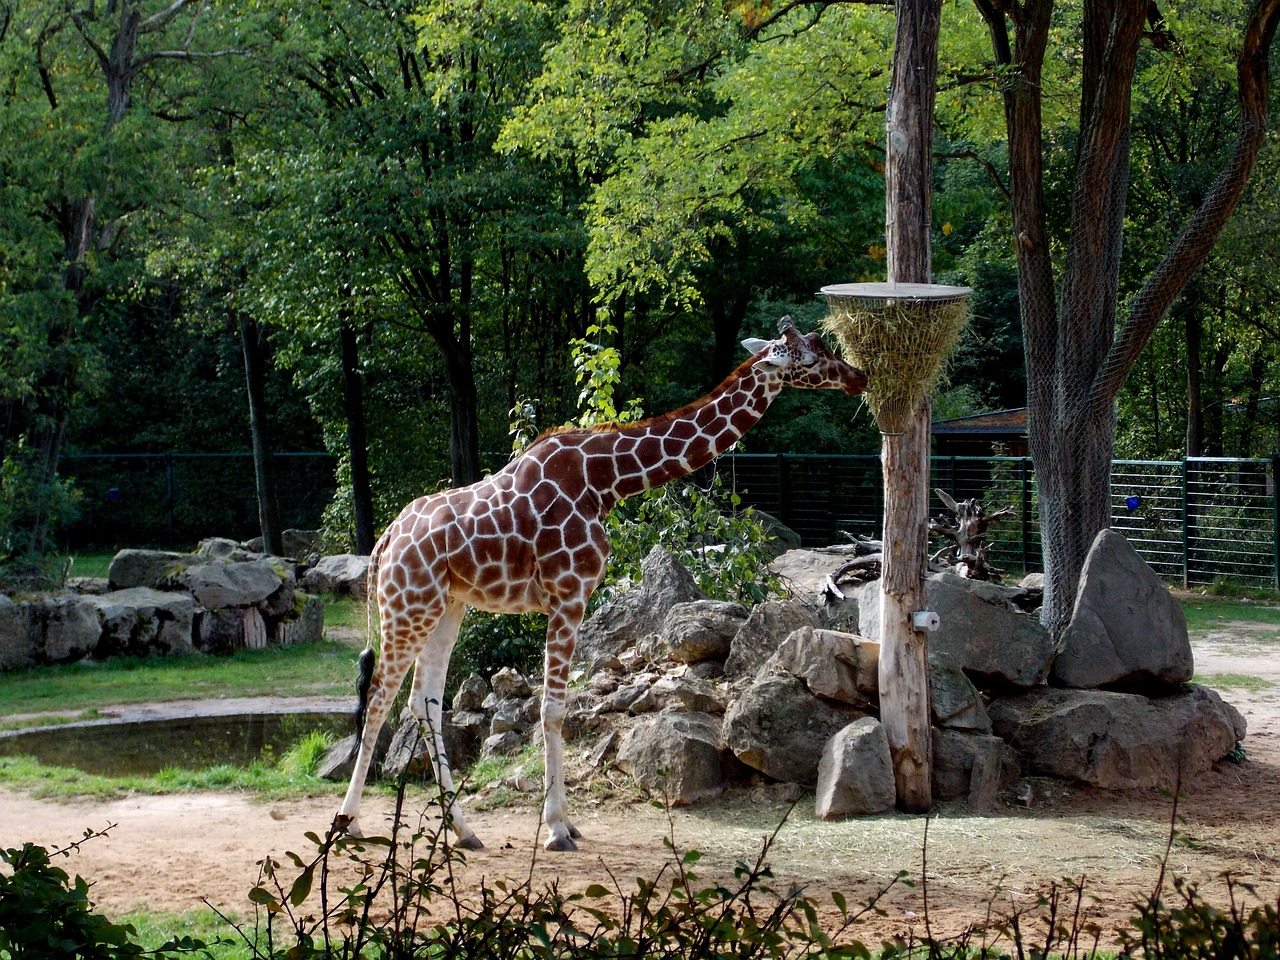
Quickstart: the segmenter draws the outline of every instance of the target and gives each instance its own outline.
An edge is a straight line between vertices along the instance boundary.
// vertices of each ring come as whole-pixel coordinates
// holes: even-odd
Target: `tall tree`
[[[10,256],[0,258],[0,308],[6,316],[25,315],[21,323],[22,352],[34,361],[17,374],[6,402],[4,459],[28,477],[28,490],[42,492],[29,501],[19,537],[25,549],[38,554],[48,546],[60,459],[69,417],[91,378],[83,329],[103,302],[125,297],[129,269],[118,269],[136,252],[131,236],[167,181],[167,169],[154,163],[158,118],[178,119],[180,111],[169,112],[183,95],[166,84],[176,65],[233,53],[209,46],[201,21],[206,5],[195,0],[128,0],[82,5],[31,1],[5,5],[0,41],[0,108],[3,112],[6,228],[14,233]],[[146,102],[139,108],[135,91],[146,88]]]
[[[1280,0],[1256,0],[1242,32],[1237,63],[1237,92],[1240,114],[1234,148],[1209,192],[1122,315],[1117,301],[1129,179],[1131,99],[1140,46],[1157,8],[1144,0],[1084,0],[1079,23],[1081,66],[1077,143],[1070,199],[1070,227],[1060,272],[1054,268],[1044,181],[1045,60],[1055,23],[1053,0],[975,1],[989,27],[995,59],[1000,68],[1009,148],[1010,192],[1027,363],[1029,436],[1037,473],[1046,573],[1043,621],[1056,634],[1068,623],[1084,558],[1094,538],[1110,521],[1110,465],[1114,447],[1116,398],[1140,352],[1195,270],[1204,262],[1243,191],[1267,130],[1268,58],[1280,13]]]

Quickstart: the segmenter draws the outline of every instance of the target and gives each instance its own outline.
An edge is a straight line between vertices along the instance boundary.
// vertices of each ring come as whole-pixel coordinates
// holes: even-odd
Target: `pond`
[[[101,776],[149,776],[166,767],[202,769],[223,764],[246,766],[257,759],[273,762],[312,731],[325,731],[340,737],[352,731],[350,712],[314,711],[290,713],[258,713],[136,720],[98,720],[0,733],[0,756],[28,755],[47,765],[70,767]]]

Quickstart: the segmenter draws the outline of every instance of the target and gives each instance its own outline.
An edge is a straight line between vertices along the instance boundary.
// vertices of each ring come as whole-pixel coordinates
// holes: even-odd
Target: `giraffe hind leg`
[[[457,836],[457,846],[469,849],[479,849],[484,846],[468,825],[457,799],[457,792],[443,739],[443,697],[448,664],[466,608],[462,603],[454,602],[449,605],[416,660],[413,685],[409,701],[410,709],[419,722],[443,801],[446,806],[449,825]]]

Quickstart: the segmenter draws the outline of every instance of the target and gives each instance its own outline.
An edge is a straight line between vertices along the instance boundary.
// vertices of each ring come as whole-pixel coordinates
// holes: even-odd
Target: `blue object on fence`
[[[1129,510],[1137,510],[1141,503],[1141,498],[1137,495],[1131,495],[1126,498],[1126,505]]]
[[[117,502],[122,500],[122,490],[118,487],[110,487],[107,492],[107,499],[111,502]]]

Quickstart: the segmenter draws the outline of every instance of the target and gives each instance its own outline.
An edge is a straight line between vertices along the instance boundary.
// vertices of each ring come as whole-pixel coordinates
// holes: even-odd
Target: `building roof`
[[[936,436],[989,435],[1027,436],[1027,411],[1024,407],[935,421],[931,425],[931,433]]]

